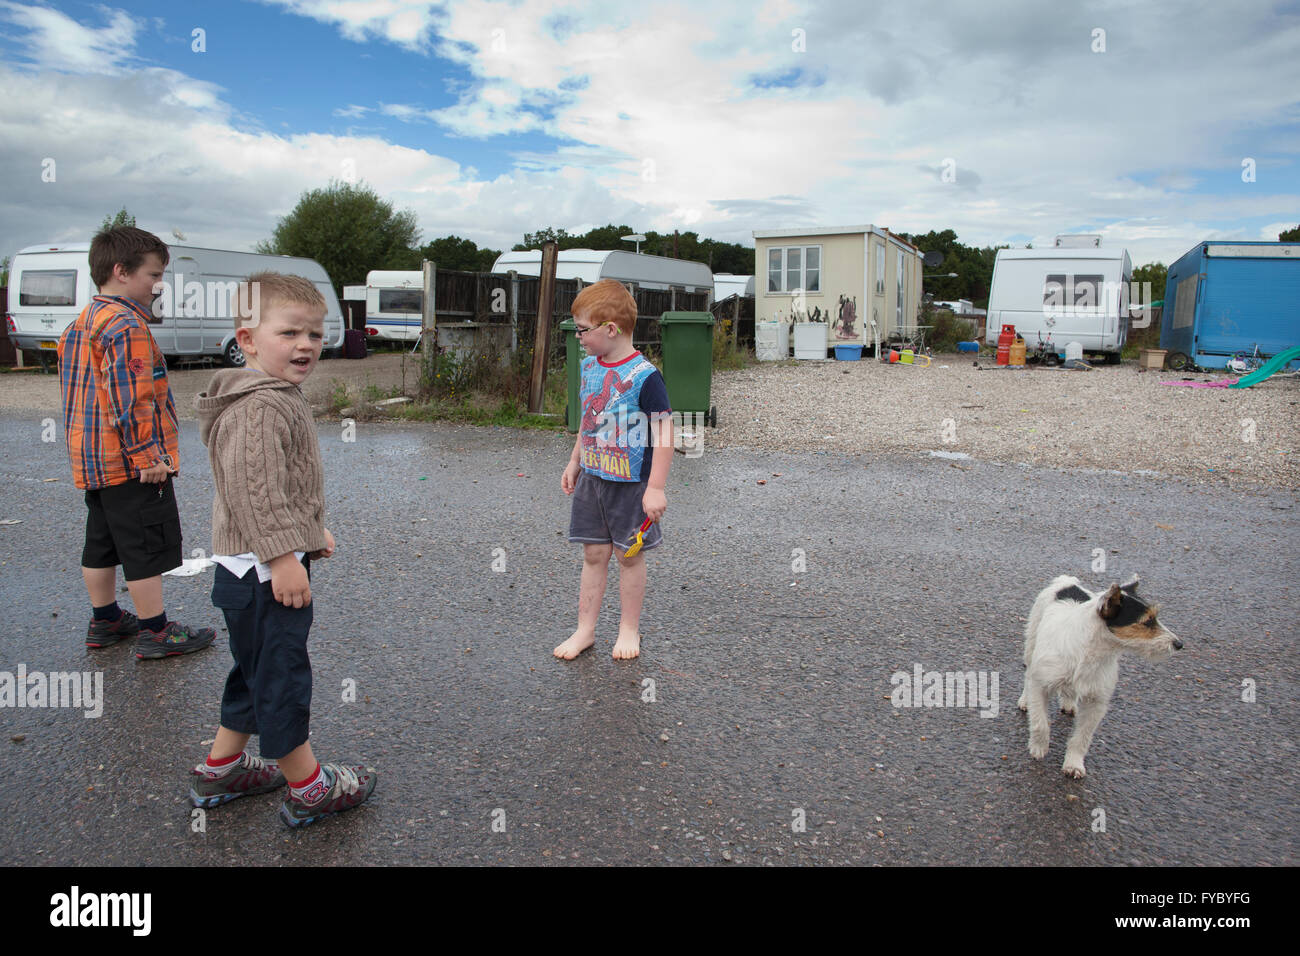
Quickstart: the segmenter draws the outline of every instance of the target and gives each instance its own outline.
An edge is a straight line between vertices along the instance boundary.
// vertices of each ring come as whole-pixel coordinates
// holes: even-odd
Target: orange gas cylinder
[[[1009,348],[1009,359],[1007,364],[1011,366],[1025,366],[1026,362],[1026,347],[1025,340],[1017,334],[1014,341]]]
[[[1004,324],[998,339],[996,364],[1001,365],[1006,365],[1009,363],[1010,351],[1010,347],[1016,336],[1014,325]]]

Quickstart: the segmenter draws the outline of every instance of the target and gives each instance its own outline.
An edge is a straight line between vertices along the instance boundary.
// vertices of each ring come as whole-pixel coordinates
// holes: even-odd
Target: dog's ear
[[[1114,618],[1118,613],[1123,601],[1123,594],[1119,585],[1112,584],[1102,596],[1098,606],[1098,613],[1104,619],[1108,620]]]
[[[1139,577],[1135,574],[1130,581],[1120,587],[1121,590],[1130,594],[1135,594],[1139,583]]]

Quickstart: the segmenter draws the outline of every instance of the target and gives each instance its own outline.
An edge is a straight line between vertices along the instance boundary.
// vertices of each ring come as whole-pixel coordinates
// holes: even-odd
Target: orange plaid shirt
[[[160,463],[164,454],[170,456],[173,470],[178,468],[178,419],[166,375],[166,362],[148,328],[149,315],[139,304],[124,297],[97,295],[61,336],[58,347],[60,386],[62,395],[66,441],[76,487],[91,490],[121,484],[138,477],[141,470]]]

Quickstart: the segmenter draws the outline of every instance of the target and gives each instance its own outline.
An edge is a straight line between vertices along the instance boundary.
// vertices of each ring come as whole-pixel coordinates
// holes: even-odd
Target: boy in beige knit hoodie
[[[313,616],[309,572],[310,559],[331,557],[336,543],[324,523],[323,472],[312,413],[299,387],[318,362],[323,343],[326,303],[318,290],[305,278],[268,272],[251,276],[240,290],[236,337],[248,367],[217,371],[207,392],[196,397],[201,437],[209,449],[215,488],[212,518],[215,577],[212,600],[225,613],[234,665],[226,681],[217,735],[207,760],[191,772],[190,798],[194,806],[210,807],[241,796],[290,787],[279,813],[288,826],[301,826],[364,802],[374,790],[378,777],[371,768],[318,763],[308,740],[312,676],[306,645]],[[260,736],[261,759],[243,750],[253,732]]]

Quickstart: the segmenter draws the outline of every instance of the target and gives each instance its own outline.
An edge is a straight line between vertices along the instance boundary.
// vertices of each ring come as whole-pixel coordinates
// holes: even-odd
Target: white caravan
[[[1129,286],[1132,271],[1130,257],[1125,249],[1111,250],[1093,247],[997,250],[988,306],[986,343],[996,345],[1003,325],[1013,325],[1031,351],[1043,345],[1063,357],[1070,342],[1078,342],[1084,352],[1103,353],[1107,362],[1117,362],[1129,330]]]
[[[713,297],[715,302],[719,302],[733,295],[751,296],[755,295],[755,277],[751,275],[743,275],[720,273],[714,273],[714,290]]]
[[[234,299],[239,281],[258,271],[274,271],[306,277],[321,291],[327,306],[324,348],[332,354],[342,346],[345,321],[327,272],[315,260],[302,258],[169,245],[170,258],[159,295],[152,307],[151,333],[164,355],[181,357],[219,356],[229,365],[242,366],[245,360],[234,339]],[[7,325],[15,347],[48,354],[55,352],[61,334],[97,292],[91,281],[88,258],[89,243],[26,247],[15,256],[10,268]]]
[[[567,249],[557,253],[556,279],[581,279],[586,284],[592,284],[602,279],[611,278],[624,283],[634,283],[641,288],[663,290],[675,287],[689,293],[708,292],[712,298],[714,290],[714,275],[706,264],[684,259],[678,259],[614,250]],[[542,251],[538,250],[508,251],[497,258],[492,273],[502,274],[512,270],[523,276],[539,276]]]
[[[369,338],[382,341],[414,341],[419,338],[422,325],[423,295],[423,274],[421,270],[373,270],[368,273],[365,287],[345,287],[345,296],[349,299],[359,299],[365,301],[365,323]]]

